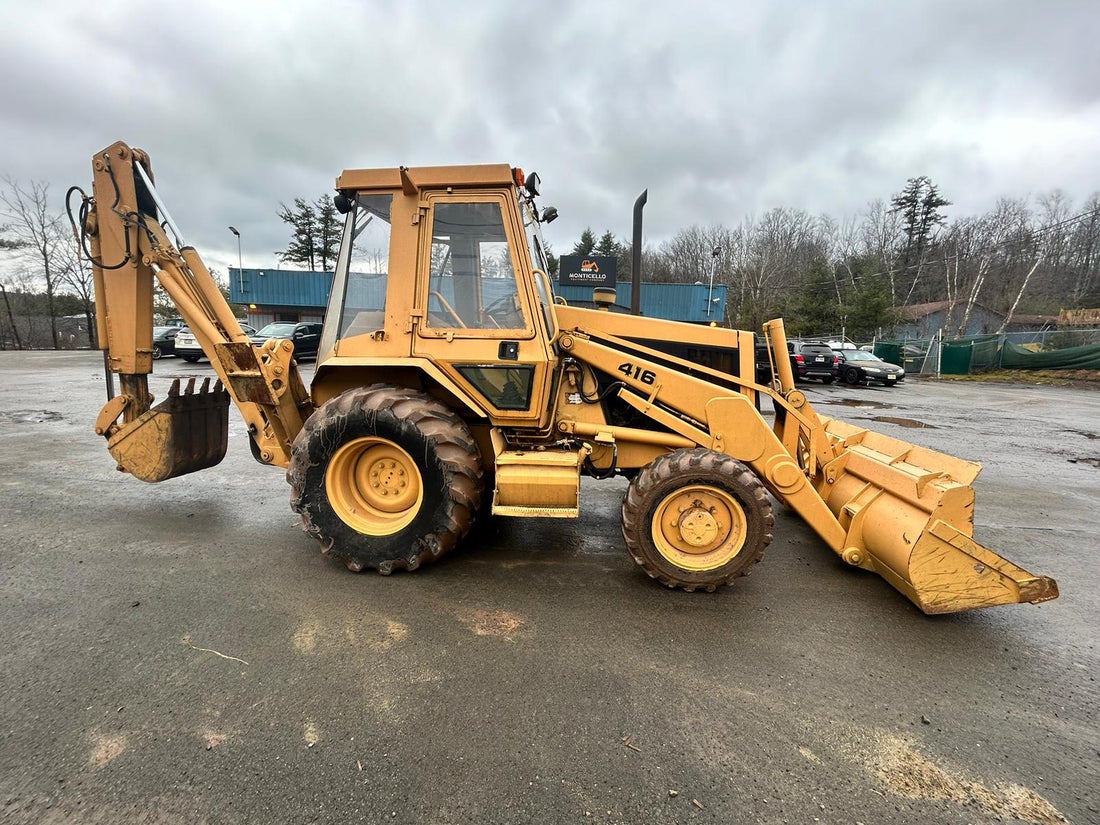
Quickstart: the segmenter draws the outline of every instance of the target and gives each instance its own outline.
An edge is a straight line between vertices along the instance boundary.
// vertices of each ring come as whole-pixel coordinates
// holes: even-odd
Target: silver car
[[[183,327],[175,337],[175,355],[190,363],[195,363],[206,356],[194,335],[189,328]],[[255,328],[242,322],[240,326],[245,333],[250,336],[257,334]]]

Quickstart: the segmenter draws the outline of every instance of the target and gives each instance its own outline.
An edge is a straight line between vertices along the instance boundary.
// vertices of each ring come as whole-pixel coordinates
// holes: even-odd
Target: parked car
[[[869,382],[878,381],[887,386],[894,385],[905,378],[905,370],[900,366],[883,361],[871,353],[860,350],[836,350],[836,354],[839,360],[840,375],[846,383],[855,385],[865,381]]]
[[[770,385],[772,378],[771,365],[768,348],[766,344],[758,341],[755,345],[755,379],[758,384],[762,384],[766,386]]]
[[[828,345],[822,343],[806,342],[791,340],[787,344],[795,380],[817,379],[827,384],[833,382],[838,376],[839,358]]]
[[[305,356],[316,356],[318,351],[322,328],[322,324],[306,322],[293,323],[285,322],[276,322],[266,326],[258,332],[251,335],[252,342],[257,345],[262,345],[268,340],[273,338],[290,340],[294,346],[294,356],[298,358]]]
[[[168,355],[175,355],[175,339],[180,331],[180,327],[174,326],[155,326],[153,329],[153,359],[156,360]]]
[[[175,338],[175,354],[189,363],[195,363],[206,356],[194,335],[188,327],[182,327]],[[241,323],[240,325],[245,334],[252,336],[256,334],[256,329],[248,324]]]

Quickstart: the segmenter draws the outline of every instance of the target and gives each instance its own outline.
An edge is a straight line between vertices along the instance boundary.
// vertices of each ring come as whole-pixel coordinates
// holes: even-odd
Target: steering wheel
[[[499,313],[502,320],[512,324],[516,318],[520,314],[517,305],[517,293],[509,293],[498,298],[490,303],[484,308],[483,313],[499,328],[512,328],[502,326],[495,316]]]
[[[434,290],[429,292],[429,297],[436,297],[439,301],[441,305],[452,318],[459,328],[467,328],[467,325],[440,292]]]

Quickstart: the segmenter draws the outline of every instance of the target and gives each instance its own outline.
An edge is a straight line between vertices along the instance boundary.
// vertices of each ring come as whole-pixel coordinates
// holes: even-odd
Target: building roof
[[[903,318],[914,321],[919,320],[942,310],[947,310],[951,305],[951,301],[938,301],[928,303],[909,305],[896,308],[899,314]],[[991,309],[975,301],[974,306],[979,307],[985,311],[1003,317],[1003,313]],[[959,300],[955,302],[955,308],[965,308],[966,301]]]
[[[1037,314],[1014,314],[1010,325],[1018,324],[1039,325],[1055,325],[1059,320],[1058,316]]]

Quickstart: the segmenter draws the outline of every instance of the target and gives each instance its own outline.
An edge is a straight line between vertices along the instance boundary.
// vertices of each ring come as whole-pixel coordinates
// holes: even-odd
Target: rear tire
[[[369,567],[387,575],[395,569],[413,570],[450,550],[469,530],[482,499],[483,479],[480,451],[466,424],[438,401],[413,390],[378,384],[347,391],[325,403],[310,417],[294,442],[287,478],[292,488],[291,507],[301,515],[303,530],[320,541],[323,553],[339,558],[354,573]]]
[[[822,382],[825,384],[829,384],[833,383],[835,377],[831,376],[827,376],[822,378]]]
[[[153,360],[159,360],[162,356],[162,352],[159,346],[154,345],[152,351],[152,356]]]
[[[196,363],[200,360],[200,356],[188,355],[183,355],[182,358],[185,362],[190,363]]]
[[[648,575],[669,587],[712,592],[720,585],[729,585],[759,561],[773,536],[774,519],[765,489],[752,471],[732,457],[710,450],[700,448],[680,450],[661,456],[641,470],[630,486],[621,508],[624,539],[634,559]]]

